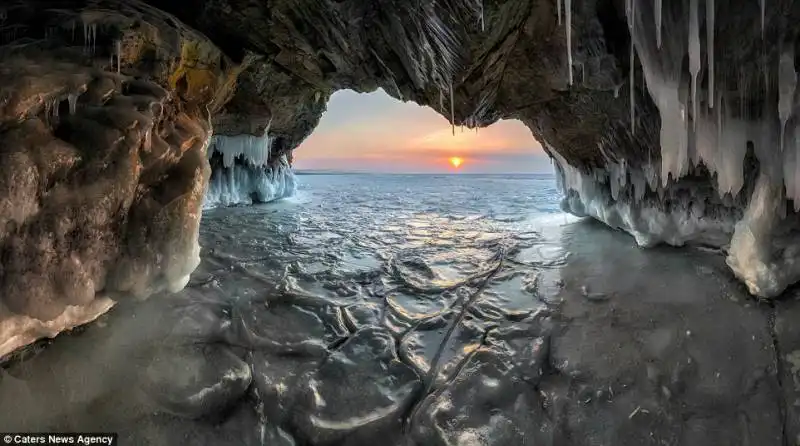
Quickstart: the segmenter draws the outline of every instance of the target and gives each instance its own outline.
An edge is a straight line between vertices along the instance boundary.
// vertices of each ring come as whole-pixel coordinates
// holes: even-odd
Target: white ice
[[[778,296],[788,286],[800,280],[800,237],[790,235],[778,241],[776,232],[785,204],[782,194],[780,182],[761,172],[744,216],[737,224],[731,241],[727,259],[727,263],[737,277],[745,283],[752,295],[769,298]],[[782,248],[777,254],[774,250],[773,246],[777,241]]]
[[[709,91],[708,96],[708,102],[709,108],[713,108],[715,100],[715,95],[714,91],[715,87],[715,77],[714,47],[715,25],[715,5],[714,0],[706,0],[706,30],[707,46],[708,80]]]
[[[696,129],[698,112],[698,98],[697,94],[698,88],[698,76],[701,66],[701,49],[699,27],[699,13],[698,0],[690,0],[689,36],[688,37],[689,45],[688,49],[690,64],[690,71],[692,78],[691,89],[692,95],[693,117],[692,117],[694,126]]]
[[[226,168],[234,166],[234,161],[238,156],[243,156],[246,162],[252,166],[267,166],[269,163],[272,140],[265,132],[265,136],[241,135],[230,136],[222,135],[213,135],[208,151],[208,156],[211,157],[215,151],[219,153],[223,156],[223,164]]]
[[[236,164],[229,168],[217,169],[213,174],[205,198],[204,205],[205,209],[221,206],[227,206],[257,202],[268,202],[291,196],[296,190],[296,177],[283,154],[278,162],[267,168],[247,166]]]
[[[556,0],[557,5],[558,25],[560,26],[562,23],[562,3],[561,5],[562,0]]]
[[[661,49],[662,43],[662,0],[655,0],[655,6],[654,10],[656,30],[657,48]]]
[[[566,36],[568,67],[568,79],[570,87],[573,83],[573,75],[572,68],[573,64],[572,49],[572,40],[571,35],[572,31],[571,26],[571,19],[572,13],[571,0],[564,0],[565,4],[565,8],[566,24],[565,28],[566,32]]]
[[[596,170],[591,173],[584,172],[570,165],[555,150],[549,149],[555,161],[558,185],[565,197],[562,203],[562,209],[577,216],[592,217],[610,226],[624,231],[632,235],[639,246],[649,247],[662,243],[678,246],[695,243],[716,246],[724,245],[729,240],[734,228],[735,221],[733,217],[711,218],[706,213],[704,200],[689,200],[672,203],[672,208],[667,212],[651,201],[642,201],[644,190],[648,186],[648,178],[657,176],[655,169],[647,168],[637,171],[618,166],[614,169],[605,170]],[[626,169],[631,178],[631,185],[634,189],[633,195],[638,199],[621,198],[620,186],[624,187],[620,176]]]
[[[781,151],[784,147],[785,131],[787,122],[791,116],[793,112],[795,91],[797,84],[797,74],[795,70],[794,47],[790,45],[783,52],[780,59],[778,76],[779,78],[779,116],[781,123],[781,137],[780,141]]]

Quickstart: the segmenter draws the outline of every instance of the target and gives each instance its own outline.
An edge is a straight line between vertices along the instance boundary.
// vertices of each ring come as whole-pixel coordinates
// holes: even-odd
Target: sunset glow
[[[502,120],[486,128],[472,129],[456,127],[454,136],[450,122],[433,109],[394,99],[381,90],[366,94],[345,90],[334,93],[327,105],[327,110],[312,134],[294,153],[294,167],[299,170],[332,170],[352,172],[443,173],[548,173],[553,171],[550,161],[527,127],[518,120]]]
[[[462,165],[463,161],[464,160],[460,157],[452,157],[448,159],[450,160],[449,161],[452,166],[457,169]]]

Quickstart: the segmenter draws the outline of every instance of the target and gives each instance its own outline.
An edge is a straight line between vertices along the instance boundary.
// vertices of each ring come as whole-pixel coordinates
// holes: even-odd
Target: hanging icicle
[[[121,45],[121,41],[117,39],[116,44],[117,64],[117,73],[120,74],[121,72],[121,62],[122,58]]]
[[[699,30],[699,21],[698,0],[690,0],[690,5],[689,34],[688,38],[689,46],[688,50],[689,54],[689,59],[690,71],[692,78],[691,88],[693,112],[692,118],[694,129],[696,129],[698,120],[697,93],[698,89],[697,82],[698,75],[701,67],[701,48]]]
[[[574,85],[573,84],[572,61],[572,48],[571,41],[572,43],[571,34],[571,0],[564,0],[565,2],[566,33],[567,47],[568,71],[568,81],[570,86]]]
[[[562,0],[556,0],[557,5],[558,25],[561,26],[562,24]]]
[[[629,30],[631,35],[630,54],[630,99],[630,108],[631,130],[632,134],[635,135],[636,126],[635,115],[635,47],[634,43],[635,39],[635,5],[633,0],[628,0],[628,18]]]
[[[451,119],[452,135],[455,136],[454,106],[453,87],[452,82],[452,78],[449,85],[450,95],[450,103]]]
[[[69,111],[70,115],[74,115],[76,112],[78,95],[73,93],[69,93],[68,96]]]
[[[480,16],[481,25],[481,31],[484,32],[485,30],[485,13],[484,4],[483,0],[480,0],[480,5],[481,3],[480,9],[481,18]]]
[[[655,0],[655,18],[656,32],[657,48],[661,50],[662,42],[662,0]]]
[[[762,35],[762,41],[765,37],[765,18],[766,4],[766,0],[759,0],[760,2],[761,23]]]
[[[632,38],[630,48],[630,108],[631,130],[632,134],[635,135],[636,124],[635,117],[635,49],[634,44]]]
[[[715,5],[714,0],[706,0],[706,12],[707,50],[708,72],[708,83],[709,89],[708,100],[709,108],[713,108],[715,100],[714,94],[715,84],[715,73],[714,69],[715,65],[714,58],[715,17]]]
[[[783,151],[786,124],[791,116],[794,104],[794,99],[797,82],[797,74],[795,70],[794,47],[790,45],[783,52],[780,59],[778,78],[779,86],[779,115],[781,123],[781,138],[780,143],[781,151]]]

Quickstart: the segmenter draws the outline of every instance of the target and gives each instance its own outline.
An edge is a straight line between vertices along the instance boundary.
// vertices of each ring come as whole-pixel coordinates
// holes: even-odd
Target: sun
[[[464,160],[460,157],[451,157],[450,156],[449,161],[452,166],[457,169],[463,164]]]

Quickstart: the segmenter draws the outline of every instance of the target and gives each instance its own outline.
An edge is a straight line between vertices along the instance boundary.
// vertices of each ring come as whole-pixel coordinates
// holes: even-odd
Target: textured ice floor
[[[45,430],[118,431],[124,444],[363,445],[782,445],[800,433],[800,425],[791,419],[800,369],[795,364],[800,337],[791,323],[796,305],[759,306],[730,274],[721,256],[708,252],[662,248],[642,250],[628,236],[591,221],[578,221],[557,211],[559,201],[553,178],[445,177],[303,176],[298,197],[266,206],[217,210],[205,213],[201,237],[203,262],[186,290],[179,295],[121,307],[77,333],[61,336],[46,348],[8,366],[0,378],[0,401],[15,401],[0,407],[0,431]],[[437,349],[465,300],[476,290],[501,249],[506,254],[503,266],[468,312],[442,353],[432,387],[426,384]]]

